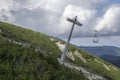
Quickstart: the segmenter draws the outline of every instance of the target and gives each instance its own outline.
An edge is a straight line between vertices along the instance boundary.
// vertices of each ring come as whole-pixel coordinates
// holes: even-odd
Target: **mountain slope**
[[[119,67],[120,67],[120,48],[112,46],[100,46],[96,47],[86,46],[87,47],[80,46],[80,48],[86,51],[91,53],[92,54],[97,56],[113,64]]]
[[[85,69],[84,71],[101,76],[109,80],[119,80],[120,78],[120,69],[117,67],[94,56],[77,48],[73,47],[75,46],[70,45],[69,50],[67,56],[66,63],[68,63],[68,65],[64,64],[63,65],[59,64],[58,57],[60,57],[63,49],[65,45],[64,42],[62,42],[58,40],[45,35],[31,30],[22,28],[11,24],[0,22],[0,31],[1,29],[0,36],[0,58],[0,68],[2,72],[0,73],[1,79],[12,79],[10,80],[17,79],[22,79],[27,80],[25,79],[30,79],[35,80],[33,79],[46,80],[89,80],[87,79],[88,77],[84,74],[83,76],[83,72],[82,69],[80,70],[78,69],[83,68]],[[97,80],[99,79],[94,79]]]
[[[120,48],[112,46],[87,46],[83,47],[85,46],[80,46],[80,48],[89,52],[95,55],[100,57],[105,55],[116,56],[120,56]]]
[[[106,55],[99,57],[117,66],[120,67],[120,56],[113,56],[109,55]]]
[[[3,80],[69,80],[79,80],[77,79],[84,80],[88,80],[82,73],[81,71],[73,70],[75,69],[70,69],[58,63],[57,60],[56,56],[60,53],[60,51],[55,44],[51,41],[50,41],[49,37],[39,33],[31,31],[32,30],[23,29],[19,27],[14,27],[16,26],[5,23],[0,23],[0,28],[2,32],[0,34],[0,79]],[[38,39],[39,41],[36,40]],[[58,54],[56,54],[57,52]],[[30,38],[32,39],[29,39]],[[71,75],[73,76],[70,76]]]

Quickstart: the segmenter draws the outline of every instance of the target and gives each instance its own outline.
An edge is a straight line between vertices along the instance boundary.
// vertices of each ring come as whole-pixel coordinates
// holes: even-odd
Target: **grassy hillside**
[[[88,80],[82,73],[81,71],[73,70],[75,69],[70,69],[64,66],[65,65],[60,65],[58,61],[57,60],[58,57],[60,57],[62,52],[61,49],[60,45],[64,45],[64,42],[57,40],[43,34],[27,29],[22,28],[11,24],[0,22],[0,31],[1,29],[0,36],[0,78],[3,80],[27,80],[25,79],[32,80],[36,79],[41,80]],[[93,56],[88,53],[81,50],[71,45],[67,56],[68,57],[66,61],[76,66],[80,66],[87,69],[89,72],[100,75],[110,80],[120,80],[120,69],[115,66],[98,58]],[[58,46],[57,43],[60,43]]]
[[[0,23],[0,28],[2,31],[2,33],[0,33],[0,79],[3,80],[69,80],[88,80],[82,73],[81,71],[78,71],[67,68],[63,65],[60,65],[57,61],[57,57],[60,52],[61,54],[61,52],[57,47],[52,41],[50,41],[49,37],[43,34],[42,34],[18,27],[16,27],[13,25],[12,25],[5,23]],[[36,46],[41,48],[39,49],[41,50],[35,50]],[[22,45],[23,42],[23,44],[27,44],[26,45]],[[18,42],[22,42],[22,43],[18,43]],[[59,53],[57,54],[55,53]],[[70,76],[71,75],[73,76]]]

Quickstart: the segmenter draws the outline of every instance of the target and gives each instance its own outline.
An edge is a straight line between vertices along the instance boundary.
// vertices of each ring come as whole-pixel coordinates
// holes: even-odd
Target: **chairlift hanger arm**
[[[80,26],[84,25],[79,22],[79,20],[78,22],[76,18],[74,19],[67,18],[67,21],[74,23],[79,26]]]
[[[99,43],[99,39],[97,33],[99,31],[95,30],[94,29],[95,33],[93,40],[93,43]]]

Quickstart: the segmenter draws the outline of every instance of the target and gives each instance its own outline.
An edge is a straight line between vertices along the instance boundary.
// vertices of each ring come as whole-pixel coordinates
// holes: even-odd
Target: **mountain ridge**
[[[101,58],[119,67],[120,67],[120,56],[115,56],[106,55],[99,57]]]
[[[77,46],[87,51],[92,53],[97,56],[106,55],[110,55],[115,56],[113,55],[118,56],[120,56],[120,48],[113,46]],[[98,51],[98,52],[97,53],[97,51]],[[105,53],[106,52],[108,53]]]
[[[96,46],[98,47],[94,46],[87,46],[83,47],[85,46],[80,46],[80,48],[86,51],[91,53],[92,54],[101,58],[119,67],[120,67],[119,60],[120,62],[120,48],[112,46]]]

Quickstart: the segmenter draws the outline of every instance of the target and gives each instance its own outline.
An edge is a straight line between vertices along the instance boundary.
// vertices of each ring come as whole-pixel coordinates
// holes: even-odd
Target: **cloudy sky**
[[[107,45],[119,46],[120,44],[120,19],[120,0],[0,0],[0,21],[3,21],[16,24],[22,26],[26,28],[28,28],[47,34],[51,36],[59,37],[60,38],[66,40],[67,37],[70,31],[70,30],[72,23],[66,21],[67,16],[68,17],[72,18],[76,16],[78,16],[78,21],[80,21],[83,25],[82,27],[76,26],[74,29],[74,31],[72,37],[72,41],[71,41],[73,44],[87,46]],[[97,44],[92,43],[92,41],[94,34],[94,30],[97,30],[99,35],[100,42]]]

